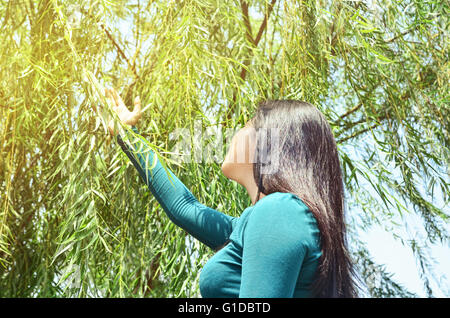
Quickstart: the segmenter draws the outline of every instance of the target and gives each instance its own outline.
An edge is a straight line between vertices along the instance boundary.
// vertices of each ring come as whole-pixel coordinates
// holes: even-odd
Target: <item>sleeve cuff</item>
[[[123,140],[121,136],[120,137],[120,133],[118,133],[116,137],[116,140],[120,143],[118,144],[123,144]],[[139,134],[139,131],[136,126],[132,125],[131,128],[135,133]]]

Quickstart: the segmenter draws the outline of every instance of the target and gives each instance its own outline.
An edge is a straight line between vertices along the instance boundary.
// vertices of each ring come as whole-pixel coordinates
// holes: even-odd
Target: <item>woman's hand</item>
[[[110,99],[113,110],[118,116],[120,120],[123,124],[130,125],[135,125],[142,116],[141,106],[141,102],[139,96],[136,97],[134,101],[134,109],[130,112],[119,95],[115,89],[105,89],[105,93],[106,97]],[[108,124],[108,128],[111,134],[114,136],[118,133],[114,126],[114,120],[111,120]]]

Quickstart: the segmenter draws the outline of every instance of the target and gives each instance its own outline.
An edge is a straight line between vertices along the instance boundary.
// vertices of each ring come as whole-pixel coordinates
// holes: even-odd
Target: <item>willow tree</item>
[[[244,189],[220,174],[221,161],[177,161],[173,151],[180,141],[171,134],[179,129],[190,132],[184,139],[196,143],[195,134],[208,128],[235,129],[251,118],[257,102],[263,99],[302,99],[317,105],[329,119],[338,142],[347,192],[349,239],[353,255],[370,296],[415,296],[394,280],[382,265],[374,262],[366,245],[355,235],[357,227],[369,228],[375,224],[384,224],[395,232],[405,224],[393,224],[395,215],[419,215],[428,234],[427,238],[402,242],[412,248],[419,262],[424,285],[432,296],[433,267],[426,255],[431,244],[448,241],[448,212],[432,202],[437,188],[444,203],[448,203],[449,114],[448,99],[448,2],[444,1],[292,1],[194,0],[188,1],[13,0],[0,2],[0,137],[0,296],[19,296],[198,297],[199,270],[213,252],[192,239],[170,221],[115,141],[107,135],[100,119],[92,110],[97,105],[107,106],[99,91],[102,86],[117,87],[129,106],[138,94],[146,108],[138,128],[166,165],[176,174],[202,203],[237,217],[251,203]],[[217,141],[219,134],[201,137],[202,142]],[[224,141],[218,149],[218,158],[225,153],[227,145]],[[350,145],[357,145],[357,154],[346,151]],[[354,221],[357,209],[362,223]],[[402,202],[406,202],[414,208],[409,211]],[[364,180],[369,187],[359,187]],[[355,155],[365,158],[357,162]]]

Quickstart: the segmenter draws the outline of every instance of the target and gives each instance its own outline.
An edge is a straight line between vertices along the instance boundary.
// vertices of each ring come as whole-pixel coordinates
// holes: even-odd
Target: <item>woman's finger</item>
[[[119,95],[113,87],[112,92],[112,94],[117,106],[118,106],[118,107],[123,105],[123,103],[120,96]]]
[[[104,88],[104,90],[105,98],[108,99],[110,98],[110,94],[108,89],[106,88]]]
[[[141,97],[137,96],[134,101],[134,106],[133,113],[138,114],[140,115],[141,113],[141,103],[140,98]]]
[[[110,100],[113,107],[114,109],[115,103],[115,102],[112,96],[110,89],[105,88],[105,94],[106,98]]]
[[[117,105],[117,102],[115,97],[114,95],[114,91],[112,89],[108,89],[109,95],[109,97],[111,101],[113,107],[114,109]]]

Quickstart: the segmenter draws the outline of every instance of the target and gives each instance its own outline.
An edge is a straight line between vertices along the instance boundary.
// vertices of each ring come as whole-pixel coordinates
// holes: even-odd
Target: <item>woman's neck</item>
[[[243,183],[241,183],[246,189],[251,199],[253,206],[257,201],[258,189],[256,184],[253,178],[253,174],[251,178],[246,178]],[[260,191],[259,199],[261,199],[266,196],[266,195],[261,192]]]

